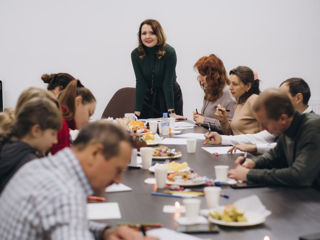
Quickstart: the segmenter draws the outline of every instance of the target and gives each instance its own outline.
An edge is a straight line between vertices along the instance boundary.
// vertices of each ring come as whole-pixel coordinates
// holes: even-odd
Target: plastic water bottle
[[[161,134],[164,136],[168,136],[169,134],[169,132],[170,122],[168,117],[168,113],[163,113],[163,117],[161,121]]]

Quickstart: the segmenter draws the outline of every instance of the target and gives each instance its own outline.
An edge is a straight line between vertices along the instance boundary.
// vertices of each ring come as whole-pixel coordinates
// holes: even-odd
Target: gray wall
[[[0,0],[0,79],[4,81],[4,107],[14,107],[18,95],[24,89],[30,86],[46,87],[40,79],[41,73],[68,72],[81,80],[95,95],[98,101],[95,118],[100,117],[106,104],[116,90],[126,86],[135,86],[135,79],[129,54],[137,44],[137,33],[140,22],[147,18],[154,18],[160,21],[165,31],[168,43],[176,49],[178,59],[177,68],[178,80],[183,89],[185,115],[189,117],[195,108],[201,109],[203,94],[196,80],[196,73],[192,66],[201,56],[215,53],[224,61],[227,71],[239,65],[247,65],[257,72],[262,81],[261,88],[277,87],[281,81],[294,76],[303,77],[312,87],[312,102],[320,103],[320,84],[318,80],[320,73],[319,59],[320,53],[320,1],[316,0],[192,0],[164,0],[158,1],[146,0],[29,0]]]

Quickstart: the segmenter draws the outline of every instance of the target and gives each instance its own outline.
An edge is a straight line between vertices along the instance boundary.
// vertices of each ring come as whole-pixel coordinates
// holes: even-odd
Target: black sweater
[[[14,142],[12,143],[5,143],[3,146],[1,143],[0,149],[1,153],[0,154],[0,194],[1,194],[6,185],[12,177],[18,170],[18,169],[26,163],[38,157],[36,153],[36,150],[26,143],[22,142]]]

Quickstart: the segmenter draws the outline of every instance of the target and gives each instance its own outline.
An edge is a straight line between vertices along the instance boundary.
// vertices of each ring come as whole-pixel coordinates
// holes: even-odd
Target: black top
[[[18,169],[26,163],[34,159],[39,157],[36,150],[26,143],[22,142],[15,142],[11,143],[4,143],[6,144],[0,146],[0,152],[1,150],[0,157],[0,195],[6,185],[14,174],[18,171]]]
[[[132,51],[131,56],[133,67],[135,72],[136,80],[136,103],[135,110],[141,112],[143,105],[144,101],[144,97],[148,89],[155,88],[162,89],[164,94],[165,102],[168,109],[174,109],[174,86],[176,79],[176,74],[175,69],[177,60],[176,55],[174,48],[167,44],[165,50],[166,52],[164,56],[160,59],[157,58],[156,54],[158,47],[149,48],[145,48],[146,56],[142,59],[138,58],[140,54],[137,48]],[[152,85],[152,74],[154,80]]]

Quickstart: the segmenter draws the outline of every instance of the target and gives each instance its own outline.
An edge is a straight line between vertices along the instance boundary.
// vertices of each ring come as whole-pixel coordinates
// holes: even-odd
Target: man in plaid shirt
[[[82,129],[71,148],[66,148],[55,155],[46,158],[34,160],[24,166],[18,171],[5,188],[0,198],[0,240],[8,240],[17,239],[21,240],[50,239],[65,240],[104,239],[157,239],[152,237],[143,237],[140,233],[126,227],[110,228],[103,224],[94,223],[87,220],[86,210],[87,196],[94,194],[103,194],[106,187],[114,182],[119,183],[122,177],[122,173],[130,161],[132,148],[130,135],[112,123],[98,121],[87,125]]]

